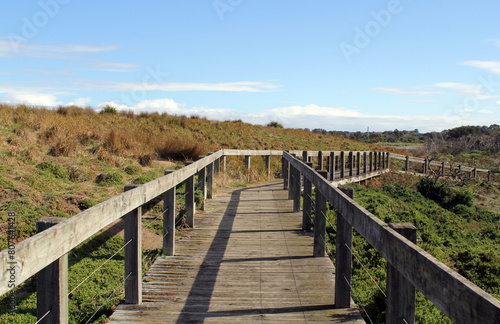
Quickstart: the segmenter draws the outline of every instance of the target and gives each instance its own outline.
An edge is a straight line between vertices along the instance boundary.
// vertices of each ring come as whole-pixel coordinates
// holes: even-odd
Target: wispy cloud
[[[470,66],[478,68],[485,70],[490,73],[496,74],[500,74],[500,62],[498,61],[465,61],[460,64],[463,65]]]
[[[440,92],[436,91],[420,90],[406,89],[402,88],[380,87],[375,87],[377,88],[372,88],[371,90],[376,92],[389,93],[399,95],[409,95],[426,96],[430,96],[438,94],[440,94]]]
[[[15,104],[22,103],[35,106],[55,107],[63,104],[63,102],[59,100],[56,95],[50,94],[39,93],[29,92],[10,92],[3,97],[1,101],[7,103]]]
[[[45,45],[26,43],[20,39],[14,38],[0,37],[0,57],[13,57],[22,56],[48,58],[50,57],[59,58],[58,54],[91,53],[112,51],[120,47],[116,45],[104,45],[98,46],[94,45],[76,44],[50,45]]]

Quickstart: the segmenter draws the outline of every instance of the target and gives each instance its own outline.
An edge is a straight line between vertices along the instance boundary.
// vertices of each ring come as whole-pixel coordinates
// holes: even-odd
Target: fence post
[[[491,170],[488,170],[488,182],[491,182],[491,178],[492,174]]]
[[[323,170],[324,165],[323,164],[323,151],[318,151],[318,169],[319,171]]]
[[[390,152],[386,152],[386,169],[390,169]]]
[[[219,158],[214,161],[214,171],[215,175],[218,175],[220,172],[220,158]]]
[[[311,215],[312,209],[312,185],[311,181],[306,178],[305,174],[304,173],[303,180],[304,184],[303,205],[303,212],[302,229],[305,230],[309,231],[310,230],[312,225],[311,219],[312,213]],[[312,168],[312,163],[305,163],[311,168]]]
[[[294,183],[293,194],[293,212],[300,212],[301,194],[301,174],[299,169],[293,168],[294,174],[294,178],[293,185]]]
[[[288,189],[289,185],[289,165],[290,165],[289,161],[282,157],[282,169],[284,184],[283,189],[286,190]]]
[[[412,324],[415,322],[416,292],[415,287],[400,273],[389,263],[387,265],[387,300],[386,323],[390,324],[397,323],[404,323]],[[412,223],[391,223],[389,226],[416,245],[417,239],[417,229]]]
[[[309,151],[305,150],[303,152],[303,162],[309,162],[308,159],[308,152]]]
[[[477,179],[477,168],[474,168],[473,171],[473,175],[474,179]]]
[[[36,277],[37,283],[37,319],[39,320],[46,314],[48,315],[39,322],[44,324],[59,323],[68,323],[68,260],[67,253],[60,258],[49,265],[37,273]],[[36,222],[36,231],[39,233],[59,223],[66,221],[66,218],[52,217],[44,217]]]
[[[335,152],[331,152],[330,155],[330,164],[329,168],[330,176],[330,180],[332,180],[332,182],[335,178],[336,165],[335,160],[336,159]]]
[[[352,176],[353,174],[353,168],[354,160],[353,162],[354,156],[353,158],[353,153],[351,150],[349,153],[348,162],[349,172],[349,176]]]
[[[428,161],[427,157],[424,161],[423,173],[426,174],[428,173]]]
[[[186,213],[185,215],[186,225],[190,227],[190,228],[194,228],[194,218],[196,206],[195,203],[195,186],[194,175],[190,175],[185,181],[185,203]],[[192,164],[192,162],[187,162],[186,165]]]
[[[251,161],[251,157],[248,155],[246,155],[245,158],[245,164],[247,175],[248,180],[247,178],[247,180],[250,181],[250,173]]]
[[[314,240],[313,257],[325,257],[326,241],[325,237],[326,233],[326,209],[327,203],[325,198],[321,192],[315,187],[315,208],[314,231]]]
[[[198,171],[197,177],[198,175],[197,187],[201,190],[202,194],[202,200],[200,203],[200,208],[203,210],[205,210],[205,201],[207,196],[206,191],[206,168],[204,167]],[[204,158],[205,157],[200,157],[200,159]]]
[[[367,172],[367,153],[366,150],[363,154],[363,162],[364,160],[363,169],[363,173],[366,174]]]
[[[343,151],[341,151],[340,158],[340,177],[341,179],[345,177],[345,152]]]
[[[373,152],[369,152],[369,171],[372,172],[373,170]]]
[[[165,213],[163,217],[163,253],[167,256],[173,256],[175,253],[175,229],[176,207],[176,186],[174,186],[168,190],[164,194],[164,209]],[[172,173],[174,171],[165,171],[165,175]]]
[[[335,308],[349,308],[351,305],[351,290],[350,286],[352,281],[351,279],[352,275],[352,227],[339,212],[337,215],[336,257],[335,291]],[[339,187],[339,189],[350,198],[353,199],[354,193],[353,188],[347,187]]]
[[[225,172],[226,172],[226,156],[224,155],[221,157],[222,161],[222,171]]]
[[[142,304],[142,207],[138,207],[138,208],[128,213],[124,217],[124,243],[131,242],[124,248],[125,278],[129,278],[125,282],[125,303],[130,304]],[[140,185],[128,185],[124,187],[124,191],[128,191],[134,189]]]
[[[265,158],[265,166],[267,173],[267,179],[269,180],[271,176],[271,163],[270,159],[271,157],[270,155],[266,155]]]
[[[207,195],[207,199],[212,199],[213,197],[213,193],[214,173],[214,163],[212,162],[206,166],[206,175],[207,179],[206,186]]]
[[[378,155],[377,152],[372,152],[374,153],[373,156],[374,156],[373,163],[373,171],[377,171],[378,167],[377,168],[378,164],[377,159]]]
[[[361,167],[361,153],[359,152],[357,152],[357,156],[356,161],[357,170],[356,174],[359,175],[360,175],[361,169],[360,171]]]
[[[405,169],[407,171],[409,171],[409,156],[406,156]]]
[[[442,162],[442,166],[441,175],[444,176],[445,176],[445,162]]]
[[[386,152],[382,152],[382,160],[381,158],[382,166],[382,170],[385,170],[386,168]]]
[[[330,168],[331,162],[330,155],[326,155],[326,168],[327,172],[330,172],[331,166]],[[330,180],[330,177],[329,178]]]

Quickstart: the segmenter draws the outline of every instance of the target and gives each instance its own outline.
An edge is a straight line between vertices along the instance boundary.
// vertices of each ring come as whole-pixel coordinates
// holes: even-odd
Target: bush
[[[129,175],[134,175],[138,174],[141,170],[141,167],[134,165],[128,165],[123,171]]]
[[[124,184],[122,175],[116,171],[112,171],[112,172],[100,174],[96,179],[96,183],[100,186],[117,185]]]
[[[272,121],[266,125],[268,127],[283,128],[283,125],[275,121]]]
[[[85,199],[81,200],[78,204],[79,209],[83,211],[96,205],[98,203],[91,199],[86,198],[88,199]]]
[[[156,152],[160,158],[166,159],[179,160],[195,160],[199,158],[203,154],[203,150],[199,143],[180,139],[168,140],[165,144],[164,144],[156,148]]]
[[[68,173],[66,168],[59,164],[55,163],[51,161],[44,161],[35,166],[39,169],[48,172],[57,178],[63,179],[67,179],[68,177]]]
[[[114,107],[107,105],[100,111],[100,114],[117,114],[117,109]]]
[[[457,190],[453,190],[447,185],[437,180],[429,178],[422,178],[417,185],[418,191],[425,197],[435,201],[445,209],[452,210],[455,206],[459,205],[463,205],[468,207],[472,206],[474,198],[473,193],[469,190],[463,189]]]

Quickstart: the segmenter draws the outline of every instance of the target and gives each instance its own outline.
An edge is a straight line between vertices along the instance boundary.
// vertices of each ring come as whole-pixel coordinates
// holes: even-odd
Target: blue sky
[[[407,129],[425,131],[441,130],[462,125],[481,125],[500,124],[500,2],[491,0],[477,2],[457,0],[429,1],[420,0],[356,1],[255,0],[113,1],[40,0],[36,1],[1,1],[0,6],[0,101],[52,107],[70,105],[91,106],[97,110],[108,104],[123,110],[164,112],[180,115],[198,115],[220,120],[238,119],[257,124],[265,124],[272,120],[280,122],[287,127],[353,131]]]

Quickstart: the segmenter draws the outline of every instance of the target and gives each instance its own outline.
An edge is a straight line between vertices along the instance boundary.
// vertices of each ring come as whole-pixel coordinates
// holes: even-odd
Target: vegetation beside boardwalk
[[[7,214],[16,211],[16,240],[20,241],[34,235],[36,220],[46,216],[70,217],[122,192],[125,184],[133,183],[142,184],[162,176],[165,169],[181,168],[186,160],[195,160],[199,156],[220,148],[255,149],[308,149],[312,150],[341,149],[377,149],[372,146],[328,135],[317,134],[301,130],[286,129],[275,121],[266,126],[256,126],[239,121],[211,121],[195,116],[172,116],[167,114],[120,112],[111,107],[105,107],[99,114],[91,108],[65,107],[51,110],[23,105],[13,106],[0,104],[0,235],[0,249],[6,249]],[[104,322],[115,306],[123,297],[121,283],[123,279],[123,251],[121,251],[70,296],[70,323],[86,322],[94,312],[98,311],[91,321]],[[70,253],[69,291],[111,256],[123,245],[123,237],[103,234],[90,239]],[[36,303],[35,282],[33,278],[16,290],[18,315],[9,315],[9,294],[0,297],[0,323],[32,323],[36,317]],[[252,181],[268,180],[263,159],[252,158],[252,167],[249,177],[240,158],[228,157],[228,174],[217,180],[218,184],[243,186]],[[162,203],[156,199],[142,223],[161,237],[162,229]],[[179,216],[183,213],[184,186],[178,186],[177,197]],[[145,267],[162,251],[146,251]],[[272,157],[273,174],[281,168],[280,158]],[[116,293],[97,311],[115,289]],[[198,201],[201,192],[197,191]]]

